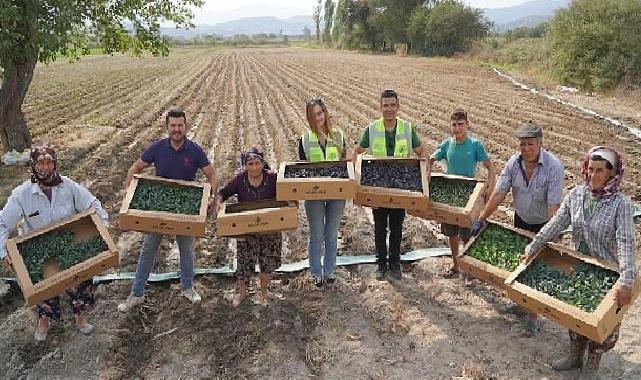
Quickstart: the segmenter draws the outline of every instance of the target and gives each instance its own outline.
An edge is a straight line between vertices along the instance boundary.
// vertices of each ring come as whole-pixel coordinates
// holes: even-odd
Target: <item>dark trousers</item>
[[[405,217],[405,209],[374,208],[373,213],[375,228],[375,241],[377,261],[380,263],[387,263],[389,254],[389,263],[400,263],[400,254],[402,235],[402,228]],[[387,243],[387,235],[388,225],[390,230],[389,239],[389,249]]]
[[[544,227],[546,223],[540,224],[529,224],[525,222],[515,213],[514,218],[514,227],[526,230],[535,233],[537,233]]]

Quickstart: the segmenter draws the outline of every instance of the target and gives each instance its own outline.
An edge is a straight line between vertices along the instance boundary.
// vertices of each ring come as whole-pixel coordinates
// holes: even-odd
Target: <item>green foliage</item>
[[[94,256],[109,249],[107,245],[100,235],[95,235],[87,239],[78,242],[74,242],[74,235],[72,231],[68,231],[60,232],[53,231],[37,236],[19,244],[18,249],[22,257],[33,284],[43,280],[43,264],[48,260],[52,258],[56,260],[60,269],[65,270]]]
[[[192,14],[190,7],[202,5],[202,0],[161,0],[145,1],[125,0],[116,2],[103,0],[93,1],[40,1],[28,0],[24,1],[0,0],[0,64],[3,68],[10,63],[21,63],[37,59],[44,63],[52,62],[61,54],[74,59],[85,53],[91,38],[98,38],[101,46],[106,53],[131,51],[136,54],[149,50],[155,55],[167,54],[168,48],[166,41],[159,36],[160,20],[172,22],[181,27],[189,27]]]
[[[525,272],[518,277],[517,281],[569,304],[577,307],[587,312],[594,312],[603,299],[619,278],[619,274],[587,263],[581,263],[575,267],[573,271],[568,274],[537,259]]]
[[[637,83],[641,82],[641,3],[637,0],[576,0],[566,9],[560,10],[551,22],[549,35],[553,49],[553,68],[556,75],[563,83],[582,87],[588,89],[606,90],[615,86],[625,78]]]
[[[141,179],[138,183],[132,200],[130,206],[131,209],[150,211],[158,211],[178,214],[199,215],[202,197],[202,188],[190,186],[175,186],[167,185],[156,182]]]
[[[475,183],[449,180],[441,177],[431,177],[429,185],[429,198],[431,202],[444,203],[456,207],[465,207],[475,187]]]
[[[335,4],[333,0],[325,0],[323,17],[324,23],[323,39],[325,44],[330,45],[332,41],[331,36],[332,27],[334,18]]]
[[[322,6],[322,0],[318,0],[317,4],[313,9],[313,19],[316,29],[316,35],[317,43],[320,43],[321,33],[322,12],[321,14]]]
[[[481,261],[510,272],[514,271],[518,266],[520,262],[520,256],[531,239],[518,234],[512,231],[490,223],[479,235],[468,250],[466,254]]]
[[[521,38],[540,38],[546,36],[550,26],[548,22],[542,22],[533,27],[520,27],[506,31],[503,35],[508,41],[510,41]]]

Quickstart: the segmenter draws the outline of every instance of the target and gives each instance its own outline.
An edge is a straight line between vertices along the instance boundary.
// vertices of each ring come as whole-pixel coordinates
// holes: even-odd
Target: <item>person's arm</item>
[[[547,211],[548,219],[552,217],[559,207],[562,199],[564,187],[564,170],[563,165],[560,163],[550,171],[548,181],[548,189],[547,200],[548,206]]]
[[[486,204],[483,210],[479,216],[479,221],[484,222],[491,216],[498,206],[500,204],[505,200],[507,193],[502,193],[494,191],[491,196],[489,200]]]
[[[494,165],[491,160],[488,159],[482,162],[487,171],[487,186],[484,194],[486,202],[488,201],[493,188],[495,187],[496,176],[495,169]]]
[[[422,142],[414,128],[412,128],[411,131],[412,144],[412,148],[415,154],[420,158],[428,158],[428,156],[427,149],[423,146]]]
[[[491,216],[498,206],[498,205],[504,201],[512,186],[512,172],[514,160],[510,159],[506,164],[501,173],[498,177],[498,181],[490,198],[487,202],[479,217],[482,222],[484,222]],[[486,183],[486,189],[492,189],[489,185],[489,183]]]
[[[303,145],[303,138],[301,137],[298,142],[298,157],[300,161],[306,161],[308,160],[305,153]]]
[[[430,159],[430,164],[432,164],[436,161],[440,161],[446,158],[446,153],[448,144],[448,140],[447,139],[441,143],[436,150],[431,154]]]
[[[633,222],[634,212],[634,206],[632,202],[626,199],[619,205],[616,216],[616,229],[615,233],[617,252],[620,271],[620,282],[623,287],[630,289],[633,287],[637,272],[635,262],[636,250],[634,220]]]
[[[125,183],[125,190],[129,188],[129,184],[130,185],[134,175],[137,174],[141,173],[143,170],[151,165],[151,163],[146,162],[141,159],[136,160],[128,170],[127,177]]]
[[[534,238],[532,242],[525,248],[525,257],[530,256],[537,252],[548,242],[555,238],[565,229],[571,224],[571,209],[570,205],[571,199],[576,191],[581,189],[576,188],[572,192],[568,193],[563,200],[559,208],[552,218],[541,230]]]
[[[108,213],[105,211],[100,202],[88,189],[72,180],[69,180],[72,187],[74,202],[74,207],[77,212],[82,212],[92,208],[96,210],[96,213],[102,222],[105,226],[109,226],[109,220]]]
[[[218,181],[217,174],[213,166],[212,165],[208,165],[201,168],[211,186],[211,195],[213,195],[217,193],[218,189]]]
[[[365,128],[362,133],[360,139],[358,143],[354,148],[352,159],[354,163],[356,162],[357,158],[358,155],[366,152],[369,147],[369,128]]]
[[[10,260],[6,250],[6,242],[11,233],[15,228],[17,224],[24,216],[23,210],[19,202],[19,194],[15,190],[8,199],[6,205],[0,212],[0,258],[5,260],[6,263],[10,264]]]

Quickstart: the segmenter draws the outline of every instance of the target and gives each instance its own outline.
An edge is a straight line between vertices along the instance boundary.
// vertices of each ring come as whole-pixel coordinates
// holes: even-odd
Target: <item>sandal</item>
[[[457,269],[452,266],[447,271],[442,274],[442,277],[448,279],[454,278],[458,278],[459,274],[459,273],[458,269]]]
[[[237,293],[234,297],[232,302],[232,306],[235,308],[239,307],[243,302],[246,299],[247,295],[241,296],[241,295]]]

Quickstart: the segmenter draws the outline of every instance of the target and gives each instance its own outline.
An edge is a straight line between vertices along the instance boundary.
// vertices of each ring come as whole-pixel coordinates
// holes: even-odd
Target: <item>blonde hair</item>
[[[313,109],[316,105],[320,106],[325,116],[324,130],[322,132],[326,137],[327,140],[332,141],[337,148],[340,156],[342,156],[342,151],[343,147],[341,144],[337,144],[334,140],[334,136],[335,130],[332,128],[329,114],[326,105],[321,97],[314,97],[307,102],[306,107],[306,116],[308,124],[312,132],[313,132],[317,135],[319,134],[319,130],[316,124]]]

